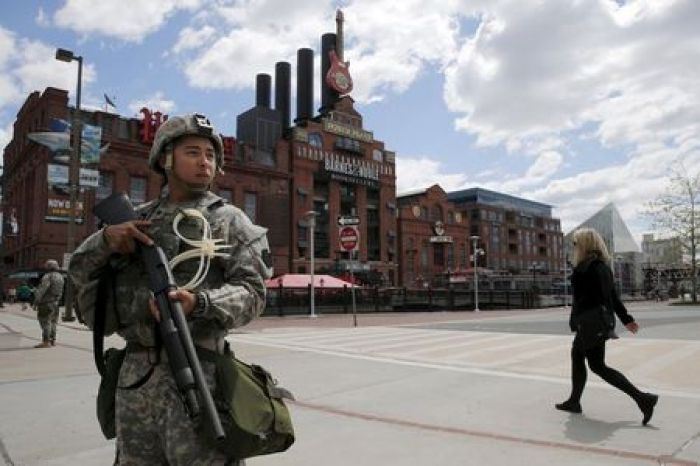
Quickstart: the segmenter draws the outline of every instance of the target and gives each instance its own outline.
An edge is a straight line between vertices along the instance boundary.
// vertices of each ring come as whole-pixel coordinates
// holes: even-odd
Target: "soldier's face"
[[[216,165],[216,157],[214,147],[211,141],[207,138],[196,136],[185,136],[176,142],[173,154],[173,170],[175,177],[187,185],[202,186],[207,186],[213,181]]]

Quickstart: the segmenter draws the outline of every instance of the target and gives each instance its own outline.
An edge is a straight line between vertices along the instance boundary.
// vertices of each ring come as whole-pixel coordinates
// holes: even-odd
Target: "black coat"
[[[575,321],[577,317],[586,312],[598,309],[600,305],[605,305],[607,309],[612,310],[625,325],[634,320],[620,300],[614,285],[612,271],[601,259],[593,258],[581,262],[574,269],[571,277],[573,294],[573,303],[569,323],[572,332],[576,330]],[[612,326],[614,327],[614,317],[610,316]]]

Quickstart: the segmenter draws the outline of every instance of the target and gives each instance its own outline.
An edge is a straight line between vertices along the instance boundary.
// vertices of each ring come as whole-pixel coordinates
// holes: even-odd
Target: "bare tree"
[[[696,255],[698,244],[698,236],[700,225],[700,173],[692,174],[687,172],[681,163],[677,169],[672,169],[670,179],[665,191],[654,200],[648,203],[646,214],[652,218],[654,228],[671,235],[677,238],[683,251],[688,254],[690,258],[692,287],[691,294],[693,303],[697,303],[697,264]]]

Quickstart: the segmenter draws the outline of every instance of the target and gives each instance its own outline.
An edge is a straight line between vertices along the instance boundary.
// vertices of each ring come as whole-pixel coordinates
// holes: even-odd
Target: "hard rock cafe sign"
[[[158,110],[154,112],[144,106],[139,112],[143,114],[143,118],[139,123],[139,132],[141,142],[147,145],[151,145],[154,140],[155,134],[159,127],[168,119],[168,115],[164,114]],[[234,137],[221,135],[223,146],[225,159],[232,159],[235,149],[236,140]]]
[[[327,84],[341,95],[347,94],[351,92],[353,88],[353,83],[349,71],[349,62],[344,62],[340,60],[335,50],[330,50],[329,54],[330,62],[330,67],[325,78]]]
[[[140,127],[139,131],[141,138],[141,142],[145,144],[152,144],[154,139],[155,134],[160,125],[168,119],[168,115],[165,115],[159,111],[153,112],[144,106],[139,112],[143,114],[143,118],[140,122]]]
[[[436,221],[433,226],[433,230],[436,236],[430,236],[430,243],[452,243],[453,241],[452,236],[445,236],[445,230],[444,225],[442,221]]]

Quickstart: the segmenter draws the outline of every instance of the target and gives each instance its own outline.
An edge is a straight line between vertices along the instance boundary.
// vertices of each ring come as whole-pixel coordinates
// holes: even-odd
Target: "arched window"
[[[441,206],[436,204],[430,209],[430,221],[434,222],[436,221],[440,221],[444,222],[443,214],[443,210]]]

